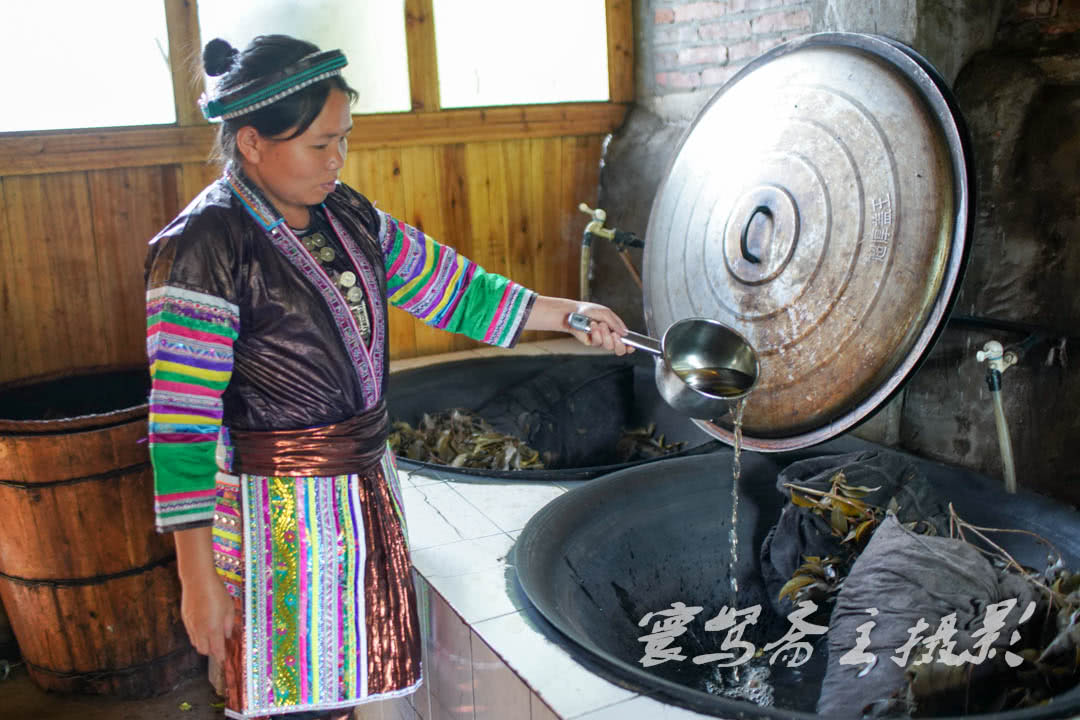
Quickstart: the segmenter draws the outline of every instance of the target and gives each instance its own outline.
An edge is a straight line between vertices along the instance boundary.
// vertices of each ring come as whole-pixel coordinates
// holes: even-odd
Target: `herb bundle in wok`
[[[891,696],[876,699],[853,713],[862,717],[921,717],[1003,711],[1040,705],[1080,682],[1080,572],[1067,570],[1059,553],[1047,540],[1027,531],[977,526],[961,518],[948,504],[948,529],[940,541],[926,541],[925,546],[947,551],[950,541],[958,552],[966,547],[985,557],[1000,587],[1027,588],[1024,595],[1031,599],[1033,609],[1019,625],[1007,647],[998,647],[986,662],[948,665],[939,660],[906,663],[900,685]],[[900,510],[894,496],[884,508],[866,502],[866,497],[880,488],[849,484],[842,471],[834,474],[827,491],[788,483],[792,504],[824,520],[841,550],[827,556],[803,556],[803,562],[780,591],[779,599],[790,598],[794,604],[808,599],[818,606],[817,622],[825,622],[855,565],[877,530]],[[1021,533],[1033,537],[1049,549],[1047,567],[1040,570],[1022,566],[992,537],[1001,533]],[[937,535],[933,523],[917,521],[899,524],[907,531],[928,539]],[[917,656],[937,650],[931,637],[919,643]],[[1013,617],[1014,624],[1025,603],[1020,602]],[[823,699],[830,685],[828,676],[823,687]],[[923,576],[921,584],[932,583],[933,577]],[[1006,648],[1014,654],[1012,663],[1007,660]],[[843,678],[837,683],[851,685],[850,678]],[[881,561],[879,553],[871,564]],[[956,577],[956,584],[967,579]],[[830,633],[837,628],[830,622]],[[884,623],[885,615],[875,619]]]
[[[407,422],[397,421],[393,423],[389,439],[391,448],[398,456],[416,461],[453,467],[501,470],[544,469],[540,453],[518,438],[497,432],[484,419],[466,410],[457,408],[436,413],[425,413],[415,429]]]

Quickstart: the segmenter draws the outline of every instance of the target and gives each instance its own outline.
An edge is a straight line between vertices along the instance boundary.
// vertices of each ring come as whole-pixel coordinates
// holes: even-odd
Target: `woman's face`
[[[261,189],[290,226],[304,228],[309,222],[308,206],[320,204],[334,188],[339,173],[344,164],[347,148],[347,136],[352,126],[349,99],[342,90],[332,89],[322,110],[304,133],[288,141],[260,135],[252,128],[242,128],[237,139],[242,154],[244,171]],[[294,131],[290,130],[278,137],[287,137]]]

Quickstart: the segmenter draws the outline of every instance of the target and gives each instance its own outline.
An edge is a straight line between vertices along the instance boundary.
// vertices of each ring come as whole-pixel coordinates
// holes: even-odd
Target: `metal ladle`
[[[655,381],[661,397],[676,411],[695,419],[711,420],[724,416],[731,408],[731,401],[740,399],[752,390],[758,380],[759,368],[756,352],[746,339],[728,326],[713,320],[702,318],[686,318],[671,324],[661,340],[630,331],[620,338],[623,343],[650,353],[656,356]],[[572,312],[566,320],[572,329],[589,332],[593,321],[587,316]]]

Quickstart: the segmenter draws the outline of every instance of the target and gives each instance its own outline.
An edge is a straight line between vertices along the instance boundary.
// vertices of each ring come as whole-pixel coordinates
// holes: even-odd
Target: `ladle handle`
[[[649,336],[629,331],[619,339],[626,345],[657,355],[662,355],[661,342]],[[595,321],[581,313],[569,313],[567,321],[570,328],[588,333],[591,329],[591,323]]]

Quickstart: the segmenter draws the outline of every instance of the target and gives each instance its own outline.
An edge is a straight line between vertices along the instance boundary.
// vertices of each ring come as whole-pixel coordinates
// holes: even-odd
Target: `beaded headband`
[[[340,50],[329,50],[310,54],[274,73],[248,82],[224,94],[212,99],[205,93],[199,99],[199,105],[206,119],[220,118],[231,119],[257,110],[324,79],[341,74],[341,69],[347,65],[347,59]]]

